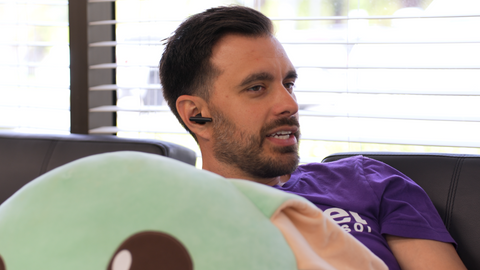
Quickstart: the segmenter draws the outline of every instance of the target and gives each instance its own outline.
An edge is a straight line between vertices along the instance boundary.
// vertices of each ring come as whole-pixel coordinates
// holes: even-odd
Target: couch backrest
[[[421,186],[429,196],[438,211],[451,235],[456,241],[458,245],[457,252],[468,269],[480,269],[480,155],[444,154],[414,153],[370,152],[350,152],[334,154],[327,157],[322,162],[328,162],[355,155],[363,155],[383,162],[397,169],[409,177]]]
[[[25,184],[46,172],[74,160],[91,155],[109,152],[120,151],[136,151],[156,154],[169,157],[194,165],[196,160],[196,155],[194,151],[175,144],[156,140],[119,138],[115,136],[99,135],[82,135],[76,134],[58,135],[29,134],[5,132],[0,132],[0,204],[4,201]]]

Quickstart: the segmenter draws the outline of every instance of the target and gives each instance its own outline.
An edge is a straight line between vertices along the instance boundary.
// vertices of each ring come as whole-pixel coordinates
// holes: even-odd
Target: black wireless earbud
[[[212,122],[212,118],[202,117],[201,114],[197,114],[196,116],[188,118],[190,119],[188,120],[195,122],[199,124],[205,124],[207,122]]]

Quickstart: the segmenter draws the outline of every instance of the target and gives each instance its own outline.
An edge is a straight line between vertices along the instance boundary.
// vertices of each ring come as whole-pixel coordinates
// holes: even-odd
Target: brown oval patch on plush
[[[6,270],[5,264],[1,255],[0,256],[0,270]]]
[[[144,231],[133,235],[126,239],[117,249],[111,259],[108,266],[107,270],[156,270],[160,269],[177,270],[193,270],[193,262],[187,250],[182,243],[172,236],[165,233],[152,231]]]

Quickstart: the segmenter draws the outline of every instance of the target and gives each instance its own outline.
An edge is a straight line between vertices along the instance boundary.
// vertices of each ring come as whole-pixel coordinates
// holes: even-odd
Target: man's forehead
[[[268,55],[263,56],[282,57],[288,58],[288,57],[283,47],[280,43],[275,37],[268,35],[251,37],[238,34],[227,34],[220,39],[215,45],[212,50],[212,59],[214,61],[220,57],[227,55],[231,57],[246,55],[253,53],[258,52],[267,47],[270,49]]]
[[[282,77],[292,70],[295,70],[282,46],[274,36],[266,36],[252,37],[235,34],[228,34],[220,39],[213,48],[212,53],[211,62],[221,73],[241,69],[255,72],[268,72],[272,70],[262,70],[262,66],[267,64],[271,61],[275,61],[283,68],[288,70],[283,71]],[[257,71],[253,70],[258,69]]]

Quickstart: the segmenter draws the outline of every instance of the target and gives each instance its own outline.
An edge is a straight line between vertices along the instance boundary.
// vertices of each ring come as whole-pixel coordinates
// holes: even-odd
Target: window
[[[156,138],[181,144],[200,152],[195,142],[178,123],[163,99],[158,77],[158,63],[163,51],[161,40],[167,37],[185,17],[218,5],[240,4],[258,9],[274,21],[277,37],[283,44],[299,75],[295,90],[299,102],[302,132],[300,152],[302,162],[318,161],[330,153],[348,151],[399,151],[480,153],[480,85],[477,81],[480,75],[480,3],[476,0],[281,0],[210,1],[112,0],[89,0],[89,33],[96,32],[95,37],[89,39],[90,61],[90,74],[97,78],[114,77],[107,79],[89,79],[90,101],[90,115],[89,134],[115,134],[119,136]],[[91,121],[116,113],[116,120],[100,125]],[[114,12],[99,13],[108,5]],[[113,33],[99,31],[108,27],[114,27]],[[91,98],[102,94],[104,98]],[[109,54],[113,48],[115,57]]]
[[[70,101],[69,80],[68,11],[68,2],[63,0],[51,0],[49,1],[0,1],[0,23],[2,31],[0,38],[0,130],[10,130],[27,132],[68,133],[70,126],[70,118],[69,109]]]

